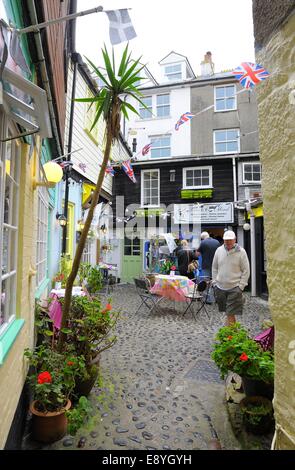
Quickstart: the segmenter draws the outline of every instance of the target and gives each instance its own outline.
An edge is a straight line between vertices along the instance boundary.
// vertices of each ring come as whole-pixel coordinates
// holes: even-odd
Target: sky
[[[211,50],[216,72],[234,68],[244,61],[254,62],[254,46],[252,12],[252,0],[133,0],[110,0],[106,1],[92,0],[78,0],[78,6],[77,11],[87,10],[101,5],[106,10],[125,8],[132,8],[128,13],[138,36],[130,41],[130,49],[132,53],[132,58],[136,59],[142,56],[141,62],[145,64],[154,75],[159,77],[159,69],[158,62],[173,50],[187,57],[196,75],[200,75],[200,63],[203,59],[206,52]],[[76,49],[81,55],[89,58],[97,65],[102,65],[100,50],[104,43],[110,48],[109,31],[109,21],[106,13],[94,13],[77,19],[76,24],[77,35],[76,40]],[[114,46],[116,56],[120,55],[127,42]]]

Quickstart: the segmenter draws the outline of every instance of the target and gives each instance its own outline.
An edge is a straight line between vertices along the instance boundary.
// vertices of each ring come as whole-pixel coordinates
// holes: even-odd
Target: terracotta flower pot
[[[65,412],[70,409],[72,401],[68,400],[66,405],[60,411],[52,412],[41,412],[36,409],[36,405],[37,401],[33,401],[30,406],[30,410],[32,414],[32,435],[35,440],[45,443],[51,443],[56,441],[62,438],[66,434],[67,430],[67,418]]]

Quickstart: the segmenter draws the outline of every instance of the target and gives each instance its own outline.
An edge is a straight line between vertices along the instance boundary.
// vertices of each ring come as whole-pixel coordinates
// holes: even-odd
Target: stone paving
[[[119,286],[111,293],[113,309],[122,309],[122,315],[117,327],[118,340],[115,346],[102,354],[101,367],[103,378],[101,388],[94,388],[90,396],[94,411],[91,420],[73,437],[68,435],[61,440],[49,446],[41,446],[27,439],[24,447],[58,450],[74,449],[125,450],[141,449],[148,450],[204,450],[212,448],[219,441],[222,449],[241,449],[240,445],[232,431],[225,399],[225,386],[210,356],[214,336],[225,320],[220,317],[215,305],[206,306],[210,314],[210,322],[202,310],[196,320],[188,313],[183,317],[184,304],[176,302],[176,311],[173,302],[165,300],[162,304],[162,312],[149,313],[144,305],[136,315],[135,313],[141,301],[132,285]],[[247,293],[242,323],[248,327],[253,335],[260,331],[262,320],[269,317],[267,303],[258,298],[252,299]]]

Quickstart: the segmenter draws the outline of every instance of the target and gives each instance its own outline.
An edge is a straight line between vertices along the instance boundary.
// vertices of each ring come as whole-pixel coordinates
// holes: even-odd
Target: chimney
[[[212,53],[209,51],[205,53],[204,59],[201,63],[201,76],[206,76],[213,75],[214,73],[214,64],[212,61]]]

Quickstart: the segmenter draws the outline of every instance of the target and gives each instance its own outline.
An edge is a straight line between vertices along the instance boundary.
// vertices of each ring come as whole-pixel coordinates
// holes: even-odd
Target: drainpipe
[[[53,101],[47,72],[45,62],[40,32],[36,32],[34,35],[37,52],[38,62],[40,66],[41,77],[43,86],[46,92],[47,96],[48,105],[52,128],[54,138],[56,142],[58,154],[62,155],[63,153],[59,136],[58,128],[53,105]],[[34,0],[28,0],[28,8],[31,20],[34,25],[38,23]]]
[[[72,87],[71,94],[71,102],[69,123],[67,153],[68,152],[67,162],[71,160],[72,143],[73,135],[73,127],[74,117],[76,86],[77,71],[78,61],[78,56],[75,50],[76,26],[76,20],[72,20],[69,27],[70,33],[70,37],[69,41],[70,45],[70,60],[72,61],[73,65]],[[67,220],[68,218],[68,212],[69,190],[70,180],[69,182],[70,172],[70,165],[67,165],[65,172],[65,186],[64,207],[64,211],[63,213]],[[67,224],[63,226],[62,241],[62,256],[66,253],[67,225]],[[76,13],[77,9],[77,0],[71,0],[70,5],[70,13]]]
[[[235,203],[238,200],[237,195],[237,190],[236,173],[236,164],[235,157],[232,157],[233,174],[233,183],[234,199]]]
[[[255,216],[251,207],[251,203],[247,203],[246,205],[246,209],[247,211],[250,215],[250,235],[251,257],[251,297],[256,297],[256,254],[255,233]]]

